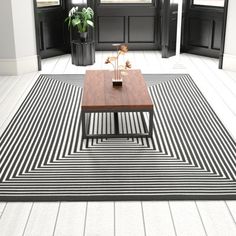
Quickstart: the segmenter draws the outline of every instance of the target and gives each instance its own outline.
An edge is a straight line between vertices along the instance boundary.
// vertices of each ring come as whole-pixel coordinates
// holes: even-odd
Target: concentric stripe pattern
[[[0,189],[0,200],[16,201],[59,200],[105,200],[166,199],[236,199],[236,144],[198,88],[189,75],[177,75],[174,79],[148,87],[154,106],[154,125],[153,138],[135,138],[95,139],[81,140],[80,106],[82,97],[82,88],[61,80],[52,79],[47,76],[41,75],[6,129],[0,139],[0,176],[1,180]],[[94,113],[88,119],[90,132],[97,133],[114,133],[114,117],[112,113]],[[140,113],[119,113],[120,133],[133,133],[143,131]],[[145,114],[145,120],[149,116]]]

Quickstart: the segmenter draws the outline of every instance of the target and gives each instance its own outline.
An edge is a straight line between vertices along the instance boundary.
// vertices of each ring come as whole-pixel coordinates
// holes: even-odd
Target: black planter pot
[[[87,40],[88,32],[80,32],[80,38],[81,42],[86,42]]]

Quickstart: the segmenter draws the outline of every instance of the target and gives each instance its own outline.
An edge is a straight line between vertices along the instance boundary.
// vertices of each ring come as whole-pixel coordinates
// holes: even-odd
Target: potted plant
[[[88,31],[88,27],[94,27],[93,19],[94,15],[94,11],[89,7],[81,9],[83,10],[81,11],[79,11],[78,7],[73,7],[69,12],[69,14],[65,21],[68,22],[68,28],[73,27],[77,28],[78,33],[79,31],[81,41],[85,42],[87,37]]]

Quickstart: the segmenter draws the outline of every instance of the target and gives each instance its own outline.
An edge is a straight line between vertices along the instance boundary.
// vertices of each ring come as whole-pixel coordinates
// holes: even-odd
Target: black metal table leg
[[[86,123],[85,118],[85,114],[87,114],[83,111],[81,111],[82,123],[82,138],[86,138],[86,126],[85,121]]]
[[[119,134],[119,130],[118,117],[118,112],[114,112],[114,122],[115,130],[115,134]]]
[[[152,137],[153,127],[153,111],[152,109],[149,113],[149,137]]]
[[[145,121],[144,114],[143,113],[145,112],[140,112],[142,122],[144,130],[144,133],[148,133],[148,130],[147,125]]]

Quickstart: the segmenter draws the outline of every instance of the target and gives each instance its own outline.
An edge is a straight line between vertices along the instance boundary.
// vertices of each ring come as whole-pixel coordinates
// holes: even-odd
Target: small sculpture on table
[[[131,64],[129,60],[126,60],[125,64],[123,65],[119,65],[119,59],[120,55],[124,55],[123,56],[128,52],[128,48],[127,45],[115,44],[111,45],[115,47],[116,47],[117,55],[115,56],[108,57],[105,62],[105,64],[110,64],[112,65],[114,70],[114,74],[112,80],[113,86],[122,86],[122,82],[123,82],[122,76],[125,76],[126,72],[124,71],[131,68]]]

